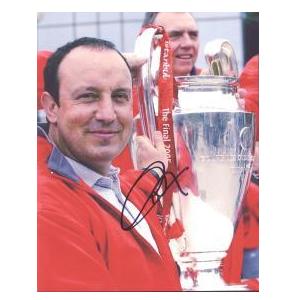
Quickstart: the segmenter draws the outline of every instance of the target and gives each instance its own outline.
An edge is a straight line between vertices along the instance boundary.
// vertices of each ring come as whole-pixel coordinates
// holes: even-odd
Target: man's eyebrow
[[[98,92],[98,89],[94,87],[90,86],[91,87],[86,87],[85,90],[89,91],[93,91]]]
[[[83,90],[93,91],[97,91],[97,88],[96,88],[92,86],[80,86],[73,91],[75,92]]]
[[[188,33],[198,34],[200,32],[197,30],[189,30]]]
[[[184,30],[172,30],[168,31],[168,35],[169,34],[179,33],[179,34],[184,32]]]
[[[113,92],[125,92],[130,93],[131,91],[131,89],[129,88],[124,88],[120,87],[120,88],[113,89]]]
[[[185,33],[183,32],[188,32],[190,34],[197,34],[200,32],[197,30],[172,30],[168,31],[169,36],[170,35],[174,35],[176,34],[177,35]]]

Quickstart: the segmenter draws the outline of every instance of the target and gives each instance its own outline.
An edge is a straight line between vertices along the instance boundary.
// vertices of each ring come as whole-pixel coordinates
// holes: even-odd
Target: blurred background
[[[96,37],[112,41],[121,52],[133,52],[136,37],[139,32],[144,16],[144,12],[42,12],[38,14],[38,50],[48,50],[52,51],[61,46],[67,42],[83,36]],[[254,55],[258,54],[259,48],[259,14],[256,12],[228,12],[224,13],[204,12],[192,12],[198,25],[200,37],[200,54],[195,66],[202,67],[206,65],[203,54],[205,43],[213,39],[220,38],[228,39],[232,44],[236,52],[239,68],[240,71],[245,63]]]

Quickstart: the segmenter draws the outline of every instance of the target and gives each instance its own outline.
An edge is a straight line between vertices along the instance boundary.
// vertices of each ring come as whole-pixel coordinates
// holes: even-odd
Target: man
[[[49,125],[39,128],[38,145],[38,291],[179,291],[180,285],[175,264],[157,218],[147,198],[157,179],[151,174],[147,173],[138,181],[134,181],[142,172],[132,171],[125,177],[119,178],[118,170],[111,165],[113,158],[119,154],[128,142],[132,125],[132,87],[129,66],[123,56],[117,51],[112,43],[94,38],[82,38],[69,43],[55,51],[48,61],[44,72],[45,91],[41,97]],[[157,145],[152,150],[157,153],[164,152],[162,137],[158,134],[155,140]],[[132,230],[127,229],[132,225]]]
[[[147,12],[142,25],[154,24],[163,26],[170,38],[170,45],[173,51],[173,72],[174,76],[197,75],[201,73],[201,69],[195,69],[195,63],[197,59],[199,50],[199,33],[196,21],[190,13],[182,12],[177,13],[173,12]]]

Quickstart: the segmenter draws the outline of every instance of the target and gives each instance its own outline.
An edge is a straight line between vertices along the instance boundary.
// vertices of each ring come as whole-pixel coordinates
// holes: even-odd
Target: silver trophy
[[[242,290],[247,288],[241,285],[231,286],[226,285],[220,274],[220,265],[231,243],[234,233],[236,222],[239,215],[241,204],[249,183],[253,161],[255,133],[254,126],[254,115],[239,109],[237,98],[237,66],[233,50],[227,40],[224,52],[224,40],[211,42],[206,58],[209,64],[211,76],[193,76],[177,77],[178,91],[178,101],[173,113],[173,120],[176,133],[176,142],[178,166],[183,160],[189,162],[190,173],[184,188],[188,195],[177,194],[173,201],[174,211],[183,224],[184,232],[181,237],[170,242],[172,251],[181,269],[181,281],[183,289],[198,291]]]
[[[180,253],[177,257],[181,267],[183,287],[187,289],[221,290],[226,287],[219,276],[219,266],[229,247],[234,233],[234,227],[239,213],[239,209],[249,181],[253,158],[254,121],[253,114],[240,111],[203,111],[199,108],[190,109],[178,108],[173,111],[173,119],[178,138],[176,145],[177,149],[184,149],[184,153],[177,151],[178,160],[189,158],[192,175],[185,189],[188,195],[178,194],[179,198],[175,206],[177,214],[181,220],[184,228],[184,233],[178,242],[177,249]],[[178,144],[184,142],[187,147],[183,147]]]
[[[195,291],[202,290],[211,291],[244,289],[244,286],[226,286],[220,274],[220,264],[230,246],[233,236],[242,201],[248,186],[252,167],[254,148],[254,114],[240,110],[237,99],[238,71],[234,51],[228,41],[219,39],[209,43],[205,49],[206,57],[209,67],[210,75],[204,76],[192,76],[176,77],[178,95],[173,113],[174,133],[178,171],[189,166],[189,172],[184,172],[179,179],[181,186],[188,195],[186,196],[181,193],[174,193],[170,222],[179,219],[183,225],[184,231],[182,236],[170,241],[172,253],[181,270],[181,282],[183,289]],[[155,40],[160,38],[155,29],[150,28],[137,38],[135,51],[149,58],[147,64],[143,66],[138,84],[143,92],[140,96],[140,113],[134,120],[135,127],[131,146],[133,161],[136,162],[136,155],[134,139],[135,134],[146,134],[151,140],[155,125],[155,117],[157,110],[157,72],[160,61],[160,49],[156,45]]]

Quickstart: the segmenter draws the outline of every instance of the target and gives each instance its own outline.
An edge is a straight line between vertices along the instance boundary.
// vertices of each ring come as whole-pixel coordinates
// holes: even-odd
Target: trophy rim
[[[205,75],[192,75],[188,76],[176,76],[175,79],[176,83],[182,85],[190,85],[188,86],[197,85],[206,85],[204,86],[211,85],[227,85],[234,86],[238,84],[238,80],[239,79],[234,76],[225,76]]]

